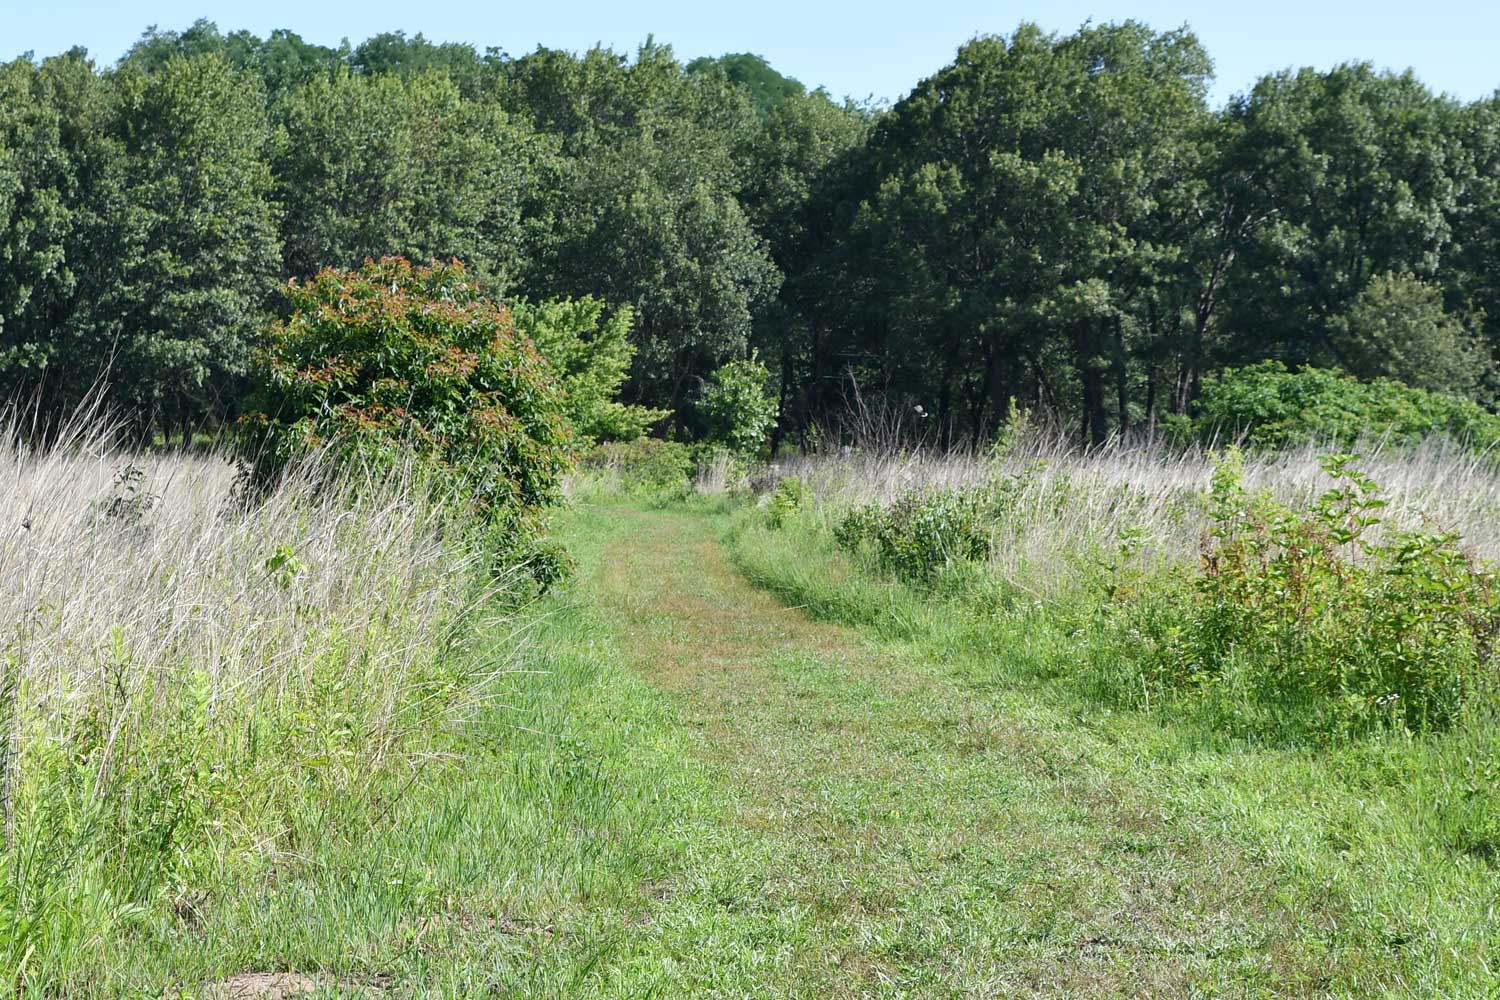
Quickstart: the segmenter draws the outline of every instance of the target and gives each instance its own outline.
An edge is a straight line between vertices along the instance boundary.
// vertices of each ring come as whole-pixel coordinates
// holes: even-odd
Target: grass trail
[[[525,640],[524,669],[506,677],[502,704],[449,735],[452,751],[371,803],[295,818],[271,879],[226,888],[182,918],[143,928],[120,944],[113,969],[88,996],[223,996],[202,986],[248,973],[305,974],[321,996],[440,997],[1077,997],[1492,996],[1486,942],[1496,909],[1484,861],[1427,857],[1377,824],[1368,850],[1351,823],[1392,812],[1376,783],[1336,782],[1300,757],[1196,747],[1156,721],[1067,698],[1025,664],[1025,637],[1014,643],[1017,664],[942,632],[942,612],[836,562],[804,535],[731,530],[734,518],[688,510],[646,511],[620,506],[577,508],[562,518],[561,537],[580,564],[576,578],[542,605]],[[807,600],[820,616],[870,623],[846,628],[790,606]],[[492,642],[508,658],[516,640],[507,632]]]
[[[876,640],[785,607],[736,572],[711,520],[688,512],[581,511],[568,532],[581,561],[579,587],[631,667],[670,695],[707,770],[713,804],[687,833],[678,869],[659,884],[639,933],[609,963],[600,992],[630,992],[632,970],[657,969],[663,995],[828,996],[1075,996],[1314,995],[1328,988],[1332,955],[1325,933],[1337,919],[1320,904],[1279,888],[1275,871],[1199,817],[1177,815],[1162,797],[1128,779],[1129,749],[1102,747],[1046,705],[906,643]]]

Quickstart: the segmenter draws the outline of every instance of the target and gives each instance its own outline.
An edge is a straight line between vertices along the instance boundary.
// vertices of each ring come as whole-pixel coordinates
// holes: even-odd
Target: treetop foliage
[[[98,67],[81,52],[0,66],[0,392],[34,394],[49,412],[75,405],[103,378],[144,436],[218,426],[238,415],[250,354],[288,305],[274,290],[288,280],[398,254],[416,262],[462,259],[486,297],[556,307],[564,329],[597,304],[599,326],[553,344],[558,352],[597,343],[601,372],[619,370],[618,318],[628,315],[629,355],[618,412],[581,419],[604,437],[641,425],[693,435],[696,387],[727,362],[758,352],[770,369],[777,446],[844,408],[849,384],[931,414],[945,441],[990,439],[1014,399],[1092,443],[1186,418],[1217,373],[1269,361],[1455,393],[1485,409],[1497,401],[1493,364],[1500,338],[1500,101],[1459,102],[1366,63],[1272,73],[1220,109],[1207,104],[1212,61],[1193,34],[1129,21],[1054,35],[1030,24],[963,43],[952,60],[888,109],[836,102],[745,52],[681,63],[670,48],[649,39],[634,52],[536,50],[520,56],[395,32],[329,48],[280,30],[264,38],[199,21],[180,31],[150,29],[115,67]]]
[[[800,81],[780,74],[762,56],[749,53],[737,53],[716,57],[699,57],[686,64],[686,72],[691,74],[712,72],[716,69],[722,71],[729,80],[747,90],[758,112],[764,116],[789,98],[806,95],[806,88]]]

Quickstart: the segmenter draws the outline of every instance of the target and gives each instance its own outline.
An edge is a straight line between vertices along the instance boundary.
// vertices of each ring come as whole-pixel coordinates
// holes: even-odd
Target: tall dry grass
[[[910,489],[960,488],[1003,479],[1013,491],[1008,516],[992,546],[992,569],[1009,584],[1046,595],[1072,587],[1100,553],[1116,549],[1125,534],[1139,540],[1145,561],[1195,565],[1209,524],[1203,499],[1216,459],[1214,451],[1199,447],[1183,449],[1156,442],[1117,443],[1090,451],[1075,447],[1062,436],[1039,431],[1022,436],[1001,454],[900,445],[898,437],[878,434],[872,445],[836,447],[776,462],[776,474],[804,479],[825,517],[832,519],[854,504],[875,500],[887,502]],[[1379,484],[1390,507],[1384,512],[1392,525],[1428,524],[1461,533],[1466,548],[1485,560],[1500,560],[1500,467],[1492,457],[1435,438],[1415,448],[1399,448],[1375,441],[1358,448],[1360,466]],[[1311,445],[1296,451],[1248,455],[1245,460],[1247,487],[1269,490],[1283,501],[1305,501],[1333,485],[1319,461],[1337,448]]]
[[[249,505],[237,497],[235,466],[221,454],[141,454],[117,447],[99,424],[84,422],[44,448],[29,447],[13,432],[0,445],[0,793],[4,838],[0,859],[0,982],[65,983],[70,957],[108,944],[112,934],[246,871],[274,864],[302,812],[360,794],[383,775],[407,773],[439,748],[432,735],[482,701],[496,666],[456,655],[490,594],[464,531],[413,469],[331,476],[315,462],[295,470],[277,490]]]

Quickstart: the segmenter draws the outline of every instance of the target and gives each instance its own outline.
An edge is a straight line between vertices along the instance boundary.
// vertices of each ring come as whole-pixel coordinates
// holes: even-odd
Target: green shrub
[[[709,440],[725,446],[742,458],[752,458],[760,453],[776,420],[777,404],[771,390],[772,381],[769,371],[758,359],[730,361],[715,371],[700,396],[697,408]]]
[[[929,582],[946,567],[983,561],[1007,538],[1035,529],[1038,522],[1063,515],[1076,500],[1078,485],[1068,475],[1044,475],[1048,462],[1038,460],[1016,474],[994,474],[984,483],[958,488],[911,488],[887,505],[872,501],[847,509],[832,530],[838,545],[855,553],[869,546],[882,569],[909,581]],[[1128,490],[1122,490],[1117,503],[1129,503]]]
[[[1422,530],[1377,531],[1384,503],[1375,484],[1354,467],[1352,455],[1333,455],[1324,466],[1337,483],[1304,509],[1295,509],[1244,487],[1237,454],[1217,466],[1210,496],[1211,526],[1200,573],[1192,586],[1175,592],[1179,619],[1165,626],[1167,656],[1158,659],[1159,676],[1177,683],[1226,683],[1265,703],[1299,711],[1325,732],[1353,732],[1386,725],[1420,731],[1444,726],[1484,682],[1500,620],[1500,599],[1492,573],[1467,555],[1454,534]]]
[[[598,445],[584,459],[584,468],[612,473],[617,476],[620,490],[626,493],[659,497],[685,496],[690,489],[695,463],[691,449],[679,442],[643,437],[627,442],[611,442]]]
[[[540,303],[516,302],[512,308],[517,329],[532,341],[558,374],[564,388],[566,413],[581,441],[634,440],[668,415],[670,411],[620,403],[616,398],[636,350],[630,338],[634,312],[627,306],[618,308],[606,318],[602,300],[586,297],[575,300],[552,300]]]
[[[769,526],[778,529],[783,526],[786,520],[804,507],[809,497],[809,492],[805,483],[799,477],[791,476],[782,479],[778,482],[767,503],[767,517]]]
[[[851,552],[858,552],[864,544],[874,542],[881,530],[884,519],[884,510],[881,504],[875,501],[871,501],[855,505],[846,510],[832,530],[836,543],[842,548]]]
[[[989,613],[1006,592],[951,570],[983,561],[1084,504],[1107,513],[1118,525],[1112,537],[1071,553],[1082,573],[1070,588],[1048,597],[1048,612],[1090,642],[1079,680],[1131,703],[1160,694],[1202,701],[1228,729],[1339,738],[1385,728],[1418,732],[1444,728],[1468,705],[1494,697],[1489,676],[1500,625],[1500,590],[1491,567],[1477,563],[1453,533],[1386,523],[1380,490],[1344,453],[1322,463],[1335,485],[1316,496],[1288,503],[1245,487],[1240,453],[1233,452],[1215,466],[1210,492],[1174,499],[1175,517],[1205,522],[1199,571],[1153,557],[1151,535],[1129,519],[1145,500],[1128,486],[1103,487],[1065,475],[1043,476],[1041,466],[962,489],[911,489],[888,504],[870,502],[847,509],[832,530],[839,547],[870,558],[881,571],[922,586],[954,586]]]
[[[572,434],[565,412],[565,396],[551,366],[513,323],[510,311],[483,297],[458,262],[417,267],[400,258],[388,258],[351,271],[326,269],[304,285],[294,281],[288,287],[290,317],[274,327],[258,363],[259,388],[242,427],[242,446],[259,485],[272,483],[287,463],[322,447],[337,455],[381,468],[415,457],[487,532],[502,565],[530,563],[544,582],[556,561],[533,557],[546,509],[561,498],[561,477],[571,463]]]
[[[1443,435],[1481,449],[1500,444],[1500,418],[1462,396],[1410,387],[1386,378],[1363,382],[1329,369],[1304,368],[1292,373],[1281,362],[1270,361],[1237,369],[1206,379],[1192,419],[1173,428],[1177,433],[1205,441],[1242,439],[1251,448],[1271,449],[1317,443],[1348,447],[1362,437],[1387,438],[1400,443],[1414,443],[1427,436]]]
[[[1008,400],[1005,414],[994,438],[986,449],[986,458],[993,463],[998,464],[1021,449],[1037,434],[1038,425],[1031,409],[1018,406],[1016,399],[1013,395]]]
[[[940,570],[956,563],[978,561],[988,557],[995,515],[995,489],[989,486],[960,489],[910,489],[885,507],[873,502],[849,509],[835,529],[835,536],[842,547],[856,552],[870,545],[882,569],[914,582],[930,582]]]

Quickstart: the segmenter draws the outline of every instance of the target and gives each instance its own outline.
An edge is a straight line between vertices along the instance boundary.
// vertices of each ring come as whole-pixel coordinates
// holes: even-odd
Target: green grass
[[[126,943],[100,993],[153,995],[167,985],[193,992],[246,971],[287,971],[308,974],[330,995],[567,996],[586,994],[599,957],[612,954],[649,907],[649,887],[663,876],[675,827],[705,793],[685,755],[686,747],[660,697],[622,667],[608,634],[586,609],[564,598],[536,610],[519,670],[502,681],[499,705],[442,741],[421,772],[304,818],[291,840],[296,846],[257,884],[224,887],[195,911]],[[517,637],[508,632],[492,640],[507,657]]]
[[[1281,912],[1263,919],[1291,923],[1279,929],[1264,926],[1269,950],[1320,955],[1317,972],[1299,991],[1345,996],[1493,996],[1496,978],[1492,948],[1500,890],[1495,837],[1500,827],[1500,740],[1493,715],[1479,706],[1448,733],[1421,739],[1394,734],[1330,746],[1228,738],[1211,725],[1216,717],[1174,704],[1150,712],[1118,708],[1118,665],[1097,662],[1120,651],[1095,649],[1073,614],[1036,606],[983,614],[971,597],[944,596],[891,583],[837,551],[829,537],[806,519],[772,532],[761,517],[746,513],[728,535],[741,571],[783,598],[831,621],[862,623],[905,641],[912,652],[940,657],[953,684],[970,684],[1011,702],[1010,712],[1047,720],[1025,740],[1034,749],[1056,740],[1072,758],[1084,761],[1146,798],[1175,831],[1234,846],[1266,874]]]
[[[91,989],[100,995],[206,995],[203,985],[255,970],[305,973],[328,995],[581,997],[1400,996],[1490,997],[1496,887],[1492,823],[1496,745],[1475,726],[1421,742],[1391,738],[1326,749],[1250,745],[1221,738],[1194,720],[1118,708],[1075,678],[1090,652],[1059,622],[1032,611],[976,617],[965,605],[875,578],[798,517],[772,532],[759,514],[708,503],[694,508],[580,507],[562,518],[561,537],[579,564],[576,578],[529,613],[526,634],[488,637],[495,656],[527,644],[495,707],[441,739],[421,771],[299,820],[295,844],[264,878],[230,887],[121,941]]]

